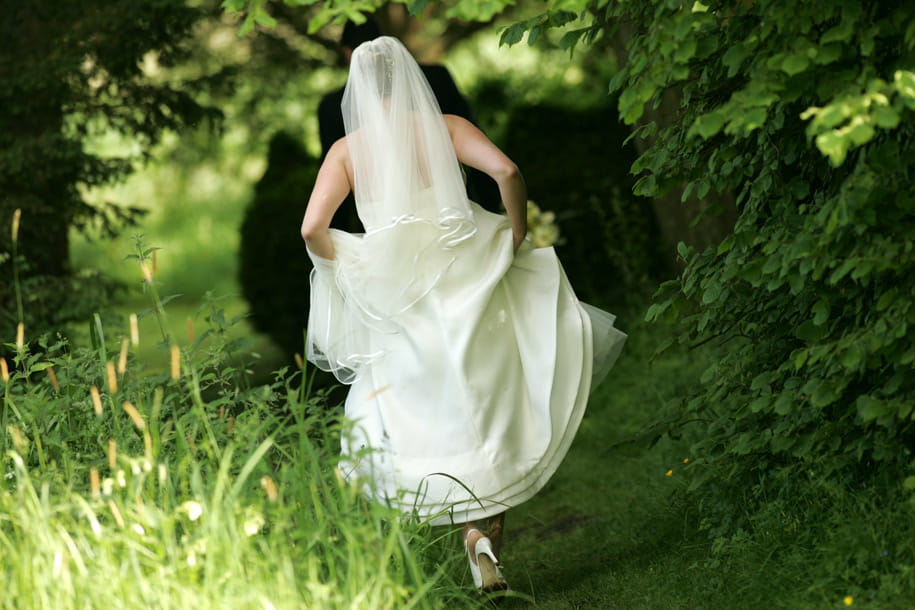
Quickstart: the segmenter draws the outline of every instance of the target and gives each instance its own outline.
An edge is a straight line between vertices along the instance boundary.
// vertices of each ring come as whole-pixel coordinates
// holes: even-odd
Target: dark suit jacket
[[[436,97],[443,114],[454,114],[476,123],[469,104],[459,91],[446,67],[439,65],[419,65]],[[341,108],[344,89],[342,88],[323,96],[318,108],[319,129],[322,148],[322,160],[333,143],[345,135],[345,131]],[[495,212],[501,212],[501,203],[497,185],[487,175],[472,168],[466,168],[468,196],[485,208]],[[331,226],[349,232],[361,232],[362,228],[357,216],[353,199],[350,195],[339,208],[332,221]]]

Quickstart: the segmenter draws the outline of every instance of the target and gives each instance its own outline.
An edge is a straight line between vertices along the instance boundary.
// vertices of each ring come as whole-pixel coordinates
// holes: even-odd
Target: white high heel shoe
[[[499,563],[493,552],[490,539],[476,529],[469,529],[466,534],[473,532],[481,533],[481,537],[476,542],[472,551],[467,547],[465,534],[465,546],[475,587],[485,593],[501,590],[505,590],[509,588],[508,584],[502,575]]]

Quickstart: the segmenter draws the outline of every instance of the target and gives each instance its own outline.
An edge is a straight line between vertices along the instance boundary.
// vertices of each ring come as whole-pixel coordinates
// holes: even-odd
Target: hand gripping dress
[[[495,515],[528,499],[544,486],[566,453],[583,416],[590,390],[613,365],[627,336],[613,327],[614,316],[578,301],[552,247],[535,249],[526,243],[514,255],[509,220],[471,203],[475,232],[445,252],[422,248],[432,228],[416,217],[380,218],[372,206],[356,202],[366,233],[362,236],[331,230],[336,259],[330,261],[309,253],[313,261],[308,339],[308,359],[350,385],[344,411],[353,433],[344,440],[342,469],[347,476],[357,476],[371,497],[436,524],[460,523]],[[448,256],[446,263],[432,265],[436,277],[423,277],[423,269],[429,257]]]

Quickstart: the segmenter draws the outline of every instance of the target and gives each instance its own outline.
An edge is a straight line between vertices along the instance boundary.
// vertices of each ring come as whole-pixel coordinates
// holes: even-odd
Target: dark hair
[[[344,25],[340,41],[341,47],[347,47],[354,50],[362,43],[372,40],[383,35],[380,25],[372,16],[368,15],[365,22],[359,24],[349,21]]]

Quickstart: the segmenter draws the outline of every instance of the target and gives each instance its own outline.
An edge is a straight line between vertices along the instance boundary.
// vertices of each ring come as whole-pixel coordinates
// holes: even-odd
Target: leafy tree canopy
[[[0,29],[0,105],[4,110],[0,118],[0,226],[9,227],[15,209],[22,210],[18,249],[30,304],[25,308],[26,323],[33,335],[79,314],[74,306],[80,299],[78,283],[73,283],[69,268],[68,233],[70,227],[96,226],[109,233],[137,217],[137,207],[86,204],[79,189],[119,180],[132,170],[134,161],[141,160],[162,132],[218,117],[219,112],[199,106],[186,91],[154,80],[143,69],[148,62],[171,66],[183,55],[181,43],[202,13],[180,0],[152,2],[115,1],[37,0],[7,6]],[[84,138],[105,129],[129,135],[139,144],[133,157],[110,158],[95,154],[84,147]],[[13,289],[6,281],[0,285],[0,336],[11,336],[9,329],[22,314],[10,305]],[[0,231],[0,252],[12,252],[11,232]],[[9,256],[0,267],[6,280],[9,276]]]

